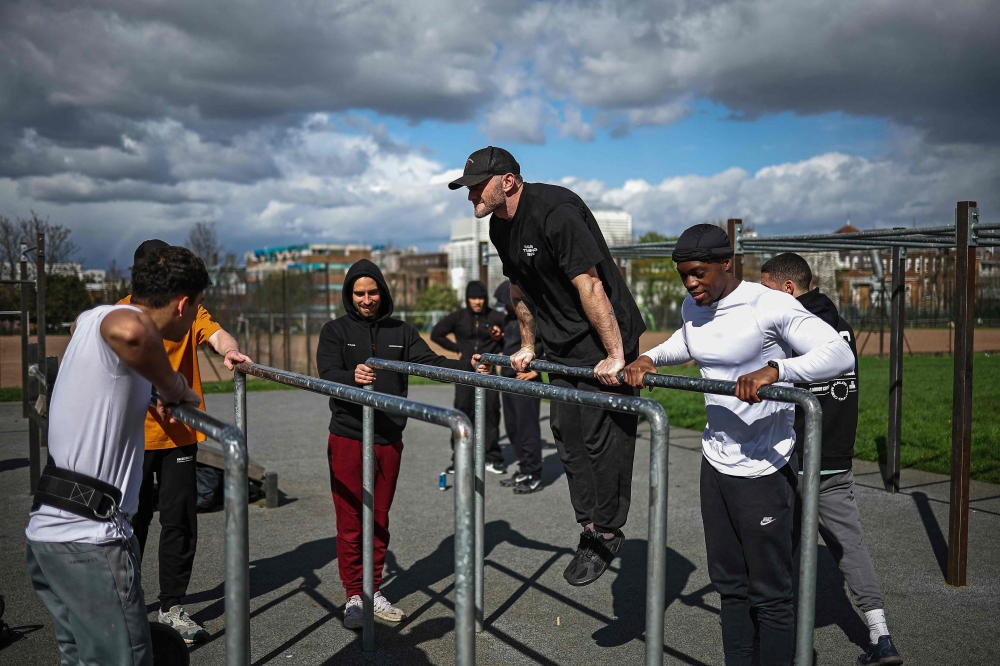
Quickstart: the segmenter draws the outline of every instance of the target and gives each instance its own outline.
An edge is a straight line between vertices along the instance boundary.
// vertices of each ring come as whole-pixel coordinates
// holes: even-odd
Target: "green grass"
[[[950,475],[951,443],[951,415],[954,365],[951,356],[906,356],[904,360],[903,419],[901,466]],[[1000,355],[976,354],[974,358],[974,377],[971,474],[973,479],[1000,484]],[[854,454],[860,459],[876,461],[885,456],[888,416],[888,359],[861,357],[859,372],[860,388],[859,425]],[[703,399],[698,393],[657,389],[651,395],[667,408],[671,424],[679,427],[702,430],[706,420]],[[695,367],[677,367],[660,370],[671,374],[698,375]]]

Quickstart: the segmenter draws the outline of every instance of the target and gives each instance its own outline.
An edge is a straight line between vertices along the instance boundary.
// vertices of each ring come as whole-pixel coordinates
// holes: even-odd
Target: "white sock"
[[[876,610],[867,611],[864,613],[870,632],[870,639],[872,644],[877,643],[880,636],[888,635],[890,634],[885,617],[884,609],[878,609]]]

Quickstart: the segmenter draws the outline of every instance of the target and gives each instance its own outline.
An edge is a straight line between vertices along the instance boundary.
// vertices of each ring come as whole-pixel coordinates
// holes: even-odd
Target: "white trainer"
[[[363,628],[363,603],[361,595],[353,595],[347,601],[345,608],[343,624],[345,628],[354,630]]]
[[[374,615],[384,620],[391,622],[399,622],[406,617],[404,612],[390,602],[382,595],[381,590],[374,595]]]

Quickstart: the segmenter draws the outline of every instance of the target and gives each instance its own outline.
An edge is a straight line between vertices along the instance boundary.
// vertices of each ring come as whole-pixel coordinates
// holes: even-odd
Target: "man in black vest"
[[[564,365],[593,368],[596,379],[584,380],[555,375],[549,377],[553,385],[584,390],[637,395],[636,389],[618,384],[617,373],[638,357],[638,339],[644,328],[641,316],[590,209],[577,195],[564,187],[523,181],[518,163],[507,150],[491,146],[472,153],[466,164],[463,176],[448,184],[451,190],[467,186],[477,219],[490,215],[490,238],[502,261],[521,328],[521,349],[511,356],[515,371],[524,372],[535,356],[536,329],[545,342],[547,359]],[[551,406],[551,429],[566,472],[576,519],[583,528],[576,553],[563,575],[572,586],[588,585],[602,575],[625,540],[621,529],[627,519],[631,498],[631,481],[637,423],[635,416],[555,402]]]
[[[904,663],[894,645],[885,619],[884,604],[875,570],[863,536],[859,512],[854,496],[854,478],[851,470],[858,422],[858,396],[857,351],[853,329],[839,314],[834,303],[817,289],[809,290],[813,275],[808,264],[798,253],[785,253],[774,256],[761,267],[761,284],[769,288],[791,294],[809,311],[835,328],[848,343],[855,357],[854,370],[841,377],[829,381],[797,385],[812,392],[820,401],[823,413],[823,436],[819,515],[819,531],[844,575],[856,606],[864,615],[870,631],[871,647],[857,662],[863,666],[892,666]],[[804,413],[797,406],[795,419],[796,447],[801,471],[804,436]],[[794,524],[797,529],[800,523],[797,519]]]
[[[499,353],[502,347],[499,341],[502,337],[503,315],[488,307],[488,291],[481,281],[471,281],[466,288],[466,307],[451,313],[436,324],[431,331],[431,340],[443,348],[460,354],[460,359],[470,365],[473,354]],[[500,399],[496,391],[486,390],[485,420],[486,436],[485,447],[486,471],[501,475],[506,469],[499,441]],[[466,414],[475,427],[475,387],[455,384],[454,407]],[[454,473],[453,462],[446,471]],[[454,342],[446,336],[450,334],[454,336]]]

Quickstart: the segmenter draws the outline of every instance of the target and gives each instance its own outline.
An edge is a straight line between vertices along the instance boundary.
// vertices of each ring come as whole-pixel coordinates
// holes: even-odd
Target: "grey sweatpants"
[[[149,627],[137,562],[131,564],[121,541],[102,545],[74,542],[36,542],[28,540],[26,552],[26,561],[33,588],[54,618],[54,629],[61,653],[61,666],[113,665],[118,666],[153,666]],[[134,554],[140,552],[135,536],[130,539]]]
[[[883,598],[870,554],[864,541],[859,511],[854,496],[854,478],[851,471],[821,476],[819,503],[819,532],[838,565],[850,589],[855,606],[863,612],[885,608]],[[800,517],[795,520],[796,534],[800,525]],[[801,500],[802,482],[798,486]]]

